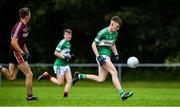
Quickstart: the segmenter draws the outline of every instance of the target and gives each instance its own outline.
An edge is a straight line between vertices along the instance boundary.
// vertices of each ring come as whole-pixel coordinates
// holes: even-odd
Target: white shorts
[[[105,62],[107,60],[110,60],[110,57],[105,55],[103,55],[101,56],[105,58]],[[99,65],[100,65],[97,59],[96,57],[96,60],[98,64]]]
[[[54,72],[56,74],[64,75],[66,73],[64,72],[69,72],[70,70],[70,69],[69,65],[65,65],[67,66],[53,66]]]

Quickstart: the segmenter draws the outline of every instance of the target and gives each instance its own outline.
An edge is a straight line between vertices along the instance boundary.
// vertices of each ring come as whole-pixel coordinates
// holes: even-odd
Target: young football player
[[[69,64],[68,64],[72,57],[72,55],[70,53],[71,45],[69,41],[70,41],[72,37],[72,33],[71,29],[66,29],[63,31],[64,35],[64,39],[61,40],[57,46],[55,50],[54,54],[57,58],[54,63],[53,70],[54,68],[54,72],[56,75],[56,77],[51,76],[48,72],[44,72],[43,74],[39,76],[38,80],[41,81],[43,79],[48,79],[52,82],[58,85],[63,85],[65,80],[66,80],[65,86],[64,89],[64,97],[68,97],[68,94],[72,85],[72,79],[71,70]]]
[[[100,31],[99,32],[96,37],[92,44],[92,48],[94,53],[95,54],[98,65],[98,75],[88,74],[84,74],[77,72],[76,71],[73,77],[73,86],[78,80],[83,79],[87,79],[94,80],[98,82],[104,82],[107,76],[109,72],[110,73],[112,77],[112,80],[113,84],[118,91],[119,95],[120,95],[121,99],[125,100],[126,99],[129,97],[130,97],[134,94],[131,92],[125,92],[122,88],[120,82],[118,78],[118,74],[116,69],[112,62],[111,61],[110,57],[111,55],[111,51],[114,53],[115,57],[115,61],[117,61],[119,60],[119,56],[116,48],[115,41],[116,41],[118,36],[118,32],[117,32],[122,25],[122,20],[117,16],[115,16],[111,18],[110,24],[109,26],[105,28]]]

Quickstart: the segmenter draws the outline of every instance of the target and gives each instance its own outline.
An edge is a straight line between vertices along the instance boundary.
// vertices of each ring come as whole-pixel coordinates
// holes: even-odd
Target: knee
[[[59,82],[55,84],[57,84],[57,86],[60,86],[64,84]]]
[[[33,78],[33,74],[30,70],[26,75],[26,78]]]
[[[60,86],[64,84],[65,83],[61,81],[57,81],[56,85],[57,83],[57,86]]]
[[[97,82],[101,83],[105,81],[105,79],[103,78],[98,78]]]
[[[117,74],[118,76],[117,71],[114,71],[110,74],[113,76],[117,76]]]
[[[13,76],[11,76],[7,78],[9,79],[7,80],[15,80],[17,78]]]
[[[6,78],[9,80],[15,80],[16,79],[16,75],[10,75]]]
[[[71,84],[72,83],[72,79],[68,79],[66,80],[68,84]]]

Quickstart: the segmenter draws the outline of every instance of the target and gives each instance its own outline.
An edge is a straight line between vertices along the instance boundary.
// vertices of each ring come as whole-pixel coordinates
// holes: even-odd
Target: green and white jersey
[[[70,42],[64,39],[60,41],[55,50],[59,52],[64,55],[66,54],[70,54],[71,45]],[[54,63],[54,66],[64,66],[68,65],[68,62],[66,60],[61,58],[57,58]]]
[[[105,28],[98,32],[97,36],[94,41],[95,41],[98,47],[97,46],[99,55],[102,55],[111,56],[111,52],[112,54],[111,49],[112,45],[115,44],[115,40],[116,41],[118,36],[118,32],[114,32],[110,33],[108,30],[108,27]]]

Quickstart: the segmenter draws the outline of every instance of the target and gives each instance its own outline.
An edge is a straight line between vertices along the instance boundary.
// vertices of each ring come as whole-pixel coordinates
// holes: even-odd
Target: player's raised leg
[[[77,81],[79,81],[80,76],[79,78],[79,76],[80,72],[75,72],[73,76],[72,85],[75,85]],[[84,76],[85,76],[85,75],[84,74]]]
[[[64,82],[64,73],[63,75],[59,74],[56,74],[56,77],[51,76],[46,70],[43,74],[38,77],[38,81],[40,81],[44,79],[48,79],[53,83],[57,85],[62,85]]]
[[[9,64],[9,69],[5,68],[4,66],[0,65],[0,73],[1,71],[3,75],[9,80],[14,80],[16,77],[18,72],[18,68],[17,65],[16,65],[12,63]]]
[[[105,81],[106,77],[107,77],[108,73],[103,67],[99,65],[98,68],[98,76],[96,75],[88,74],[86,75],[86,79],[93,80],[98,82],[102,82]]]
[[[50,78],[50,76],[48,72],[46,70],[43,74],[38,77],[38,81],[42,81],[41,80]]]
[[[19,71],[19,70],[18,66],[12,63],[10,63],[9,66],[9,72],[10,72],[9,76],[9,80],[13,80],[16,79],[17,75]]]
[[[84,73],[75,72],[75,73],[73,77],[73,86],[78,80],[82,79],[86,79],[93,80],[97,82],[101,82],[105,81],[106,77],[107,77],[108,73],[103,67],[99,65],[98,68],[98,75],[90,74],[82,74]]]
[[[0,65],[0,71],[8,80],[10,76],[10,72],[9,69],[5,68],[4,66]]]

